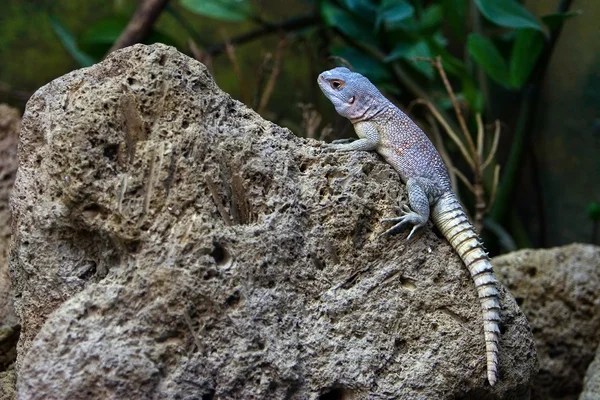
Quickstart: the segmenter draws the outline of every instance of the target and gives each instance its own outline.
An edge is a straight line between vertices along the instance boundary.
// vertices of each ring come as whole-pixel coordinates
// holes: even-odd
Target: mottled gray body
[[[395,224],[383,234],[395,232],[406,225],[413,225],[408,240],[419,227],[425,225],[430,216],[437,226],[457,252],[469,270],[476,287],[483,311],[488,381],[493,386],[497,380],[500,307],[492,267],[479,239],[452,190],[446,168],[438,152],[423,131],[405,114],[384,97],[367,78],[346,68],[337,68],[323,72],[318,79],[320,88],[333,104],[339,114],[352,122],[359,139],[349,143],[344,139],[328,146],[337,151],[377,151],[398,173],[407,186],[410,207],[403,207],[402,216],[383,220]]]

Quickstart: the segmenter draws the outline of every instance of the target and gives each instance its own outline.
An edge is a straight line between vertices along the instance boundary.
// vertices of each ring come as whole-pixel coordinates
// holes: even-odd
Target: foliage
[[[478,226],[493,203],[500,170],[495,156],[500,128],[498,121],[488,130],[482,121],[491,121],[499,114],[491,100],[491,92],[506,91],[521,94],[521,110],[508,161],[503,167],[504,172],[491,214],[494,220],[485,225],[505,244],[511,241],[505,229],[524,157],[536,91],[529,89],[540,82],[549,55],[564,22],[579,14],[561,6],[557,12],[537,17],[515,0],[313,0],[314,12],[319,18],[292,19],[277,24],[261,19],[255,3],[248,0],[179,0],[176,7],[167,6],[167,12],[191,35],[191,54],[202,60],[219,52],[226,52],[239,79],[240,69],[235,57],[233,45],[265,33],[296,31],[296,39],[307,35],[319,38],[319,46],[367,77],[385,91],[405,100],[418,99],[414,104],[425,104],[433,117],[426,116],[431,131],[436,133],[438,123],[447,134],[444,139],[438,134],[433,138],[450,168],[451,177],[456,186],[457,176],[470,194],[461,199],[472,207]],[[124,16],[116,16],[96,22],[75,38],[57,18],[52,18],[52,26],[58,38],[82,67],[102,58],[128,22]],[[260,30],[236,41],[210,46],[189,25],[177,9],[225,22],[243,22],[260,25]],[[146,41],[173,44],[172,39],[154,30]],[[271,91],[279,70],[277,65],[267,86]],[[260,102],[262,110],[271,94],[269,90]],[[282,56],[279,48],[277,59]]]

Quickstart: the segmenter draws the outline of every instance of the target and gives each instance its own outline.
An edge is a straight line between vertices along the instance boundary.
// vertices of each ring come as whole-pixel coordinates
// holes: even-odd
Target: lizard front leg
[[[429,219],[430,209],[429,197],[426,192],[430,185],[424,179],[409,178],[406,184],[410,207],[404,205],[401,210],[402,214],[400,217],[382,219],[381,222],[391,222],[396,224],[391,227],[379,236],[396,232],[406,224],[414,226],[407,238],[408,241],[417,229],[425,225]]]
[[[355,140],[349,143],[341,143],[336,141],[335,143],[327,144],[326,147],[333,150],[340,151],[372,151],[376,149],[378,144],[375,140],[375,142],[367,138]]]
[[[354,125],[355,130],[360,139],[355,140],[348,143],[348,139],[337,140],[326,146],[329,149],[340,151],[371,151],[376,150],[379,144],[379,133],[375,124],[367,122],[359,122]]]

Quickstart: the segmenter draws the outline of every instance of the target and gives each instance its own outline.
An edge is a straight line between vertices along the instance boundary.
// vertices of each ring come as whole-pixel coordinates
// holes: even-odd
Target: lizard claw
[[[423,221],[423,217],[411,210],[407,204],[405,204],[401,207],[399,207],[399,211],[402,215],[398,217],[381,219],[381,222],[384,223],[390,222],[395,224],[394,225],[379,235],[378,237],[396,232],[406,224],[412,224],[413,227],[406,240],[410,240],[413,235],[417,230],[419,228],[425,225],[426,221]]]

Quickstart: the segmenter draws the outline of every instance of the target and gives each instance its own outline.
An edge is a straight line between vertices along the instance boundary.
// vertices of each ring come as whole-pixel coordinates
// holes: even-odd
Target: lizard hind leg
[[[402,215],[394,218],[382,219],[381,222],[390,222],[395,224],[391,227],[380,235],[380,236],[396,232],[406,224],[412,225],[413,227],[407,238],[409,240],[417,229],[425,225],[429,218],[430,210],[429,199],[422,185],[415,179],[412,178],[408,180],[406,185],[408,193],[410,207],[405,204],[401,210]]]

